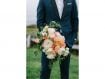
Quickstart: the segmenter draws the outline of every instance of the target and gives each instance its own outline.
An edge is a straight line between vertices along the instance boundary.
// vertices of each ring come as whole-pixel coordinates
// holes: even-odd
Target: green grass
[[[32,48],[27,48],[27,79],[41,79],[39,78],[40,74],[40,71],[41,67],[40,69],[41,63],[40,64],[41,57],[41,53],[40,53],[35,56],[34,51],[36,49]],[[78,79],[78,56],[72,55],[71,56],[70,71],[70,79]],[[56,62],[53,64],[53,66],[51,74],[51,78],[49,79],[60,79],[60,75],[59,64],[60,63]]]

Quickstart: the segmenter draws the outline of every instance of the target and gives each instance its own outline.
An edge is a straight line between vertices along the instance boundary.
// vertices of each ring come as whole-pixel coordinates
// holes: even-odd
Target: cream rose
[[[60,48],[58,51],[58,55],[63,55],[65,51],[65,48]]]
[[[51,34],[55,33],[55,29],[53,28],[48,28],[48,33]]]
[[[50,54],[46,56],[48,57],[46,58],[51,59],[55,59],[55,55],[51,54]]]
[[[51,46],[52,48],[53,42],[49,39],[44,40],[44,43],[42,44],[42,48],[43,47],[46,49],[50,48]]]

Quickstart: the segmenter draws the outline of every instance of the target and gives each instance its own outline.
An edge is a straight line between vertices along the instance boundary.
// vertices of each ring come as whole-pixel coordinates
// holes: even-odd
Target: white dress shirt
[[[63,0],[55,0],[57,7],[59,13],[60,19],[62,16],[64,5]]]

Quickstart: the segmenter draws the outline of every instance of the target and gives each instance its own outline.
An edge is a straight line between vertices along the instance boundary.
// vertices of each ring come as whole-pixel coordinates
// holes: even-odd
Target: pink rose
[[[34,41],[35,43],[39,43],[40,42],[38,38],[37,37]]]
[[[49,37],[53,39],[55,37],[55,33],[51,33],[53,34],[49,34]]]
[[[56,37],[57,36],[61,36],[61,35],[59,32],[55,32]]]

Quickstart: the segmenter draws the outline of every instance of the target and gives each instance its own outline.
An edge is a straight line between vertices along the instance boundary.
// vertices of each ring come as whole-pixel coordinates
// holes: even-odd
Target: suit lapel
[[[51,1],[53,8],[54,9],[56,14],[59,19],[60,19],[59,14],[57,7],[55,0],[51,0]]]
[[[59,14],[55,0],[51,0],[52,5],[58,18],[60,19]],[[61,19],[64,17],[66,9],[66,0],[64,0],[64,6]]]
[[[63,18],[66,12],[65,13],[66,9],[66,0],[64,0],[64,6],[61,19]]]

